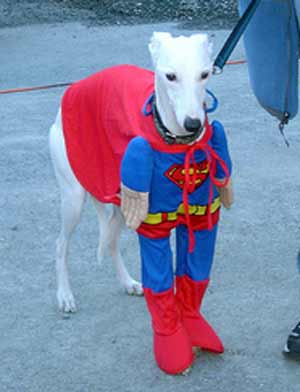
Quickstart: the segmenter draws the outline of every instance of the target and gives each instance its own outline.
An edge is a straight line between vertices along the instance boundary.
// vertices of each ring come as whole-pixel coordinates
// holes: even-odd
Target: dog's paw
[[[190,375],[188,374],[190,374],[192,370],[192,366],[189,367],[182,372],[178,374],[181,376],[182,376],[186,377]]]
[[[77,311],[75,300],[73,295],[71,291],[65,290],[58,290],[57,293],[57,298],[59,310],[62,312],[69,313],[73,313]]]
[[[128,295],[142,296],[143,294],[143,288],[140,282],[138,282],[132,279],[129,283],[125,284],[125,290]]]
[[[196,358],[200,357],[202,352],[201,348],[194,346],[193,345],[192,350]]]

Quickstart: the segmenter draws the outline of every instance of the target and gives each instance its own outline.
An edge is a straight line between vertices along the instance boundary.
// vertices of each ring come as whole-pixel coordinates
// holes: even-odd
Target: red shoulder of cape
[[[167,145],[156,130],[152,116],[145,116],[142,110],[146,100],[154,92],[154,72],[131,65],[124,65],[108,68],[70,86],[65,92],[62,102],[62,122],[67,154],[72,169],[76,177],[83,187],[97,199],[103,202],[111,201],[110,196],[118,193],[120,186],[120,166],[123,155],[131,139],[137,136],[141,136],[148,140],[152,147],[160,151],[173,153],[186,151],[187,145]]]

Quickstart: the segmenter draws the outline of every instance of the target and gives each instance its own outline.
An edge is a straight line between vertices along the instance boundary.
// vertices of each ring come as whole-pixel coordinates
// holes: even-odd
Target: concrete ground
[[[286,148],[277,128],[277,123],[258,106],[248,86],[246,65],[227,66],[222,76],[212,78],[210,86],[220,100],[219,111],[210,118],[219,118],[226,127],[234,165],[235,204],[231,211],[223,213],[220,229],[211,286],[205,299],[204,312],[222,337],[227,351],[221,356],[202,354],[188,377],[169,377],[158,369],[153,361],[150,322],[143,298],[128,297],[119,286],[109,259],[99,266],[96,261],[98,231],[96,217],[90,200],[72,243],[70,258],[70,266],[73,288],[79,307],[78,313],[64,318],[57,310],[55,296],[55,273],[54,262],[55,242],[59,229],[59,196],[51,165],[47,143],[48,131],[58,108],[63,89],[4,95],[0,95],[0,261],[0,354],[0,392],[82,392],[211,391],[216,392],[299,391],[300,363],[285,360],[281,352],[288,334],[300,316],[299,280],[296,270],[295,256],[299,247],[300,142],[299,119],[295,119],[285,130],[292,147]],[[170,24],[121,27],[98,27],[88,28],[76,23],[5,28],[0,30],[0,89],[73,81],[116,63],[133,63],[147,67],[151,66],[147,48],[148,39],[154,29],[189,34]],[[140,276],[140,264],[135,234],[128,231],[122,237],[122,249],[129,269],[136,278]],[[228,35],[228,31],[216,31],[214,37],[216,52]],[[241,45],[232,56],[237,59],[244,58]]]

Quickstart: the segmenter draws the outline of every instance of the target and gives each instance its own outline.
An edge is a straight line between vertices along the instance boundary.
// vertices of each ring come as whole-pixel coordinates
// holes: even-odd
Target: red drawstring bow
[[[188,227],[189,239],[189,253],[193,252],[195,244],[195,238],[190,219],[189,210],[189,204],[188,195],[195,190],[196,182],[196,163],[194,154],[198,150],[202,150],[205,154],[208,164],[208,169],[210,181],[209,190],[209,194],[207,208],[208,229],[211,230],[212,226],[211,205],[213,200],[214,189],[214,185],[218,187],[223,187],[227,185],[229,180],[229,171],[226,164],[208,143],[212,136],[212,127],[208,122],[206,117],[205,124],[205,134],[202,139],[189,147],[186,153],[184,164],[185,181],[183,191],[183,202],[187,227]],[[215,177],[217,168],[217,163],[219,163],[225,174],[225,180],[220,181]],[[190,168],[194,169],[191,171],[191,175],[190,172]]]

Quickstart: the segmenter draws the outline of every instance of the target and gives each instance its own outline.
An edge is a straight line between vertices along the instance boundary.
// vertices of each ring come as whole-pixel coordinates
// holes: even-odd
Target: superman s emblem
[[[189,174],[191,177],[194,175],[194,170],[196,171],[195,176],[195,189],[201,186],[201,184],[207,179],[209,172],[207,159],[203,161],[196,164],[189,168]],[[185,172],[184,165],[174,164],[165,172],[165,176],[174,183],[182,189],[183,189],[185,181]],[[192,184],[192,177],[190,183]]]

